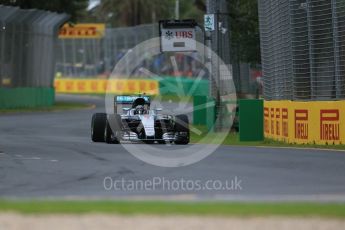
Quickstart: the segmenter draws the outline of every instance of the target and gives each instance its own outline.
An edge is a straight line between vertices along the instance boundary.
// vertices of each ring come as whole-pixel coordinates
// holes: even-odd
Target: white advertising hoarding
[[[173,52],[194,51],[196,50],[196,33],[195,28],[161,28],[161,51],[164,52],[172,51]]]

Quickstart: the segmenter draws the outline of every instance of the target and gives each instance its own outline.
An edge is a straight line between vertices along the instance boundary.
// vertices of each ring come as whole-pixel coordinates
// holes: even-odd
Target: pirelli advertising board
[[[59,38],[62,39],[99,39],[104,37],[105,31],[105,24],[97,23],[92,23],[86,24],[81,23],[79,24],[73,24],[75,25],[66,24],[60,29],[59,34]]]
[[[159,85],[158,81],[154,80],[142,79],[114,79],[110,80],[102,79],[74,79],[62,78],[60,79],[55,79],[55,91],[58,93],[96,93],[103,94],[107,92],[117,94],[130,94],[145,93],[151,95],[155,95],[159,94]]]
[[[304,102],[282,101],[264,101],[264,133],[266,137],[291,143],[330,144],[345,144],[345,101],[332,101]]]

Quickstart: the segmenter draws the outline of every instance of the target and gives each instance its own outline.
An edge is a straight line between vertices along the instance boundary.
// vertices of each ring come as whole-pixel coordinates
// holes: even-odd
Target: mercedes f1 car
[[[117,144],[121,141],[142,142],[151,144],[156,142],[160,144],[169,143],[174,143],[180,145],[184,145],[188,144],[190,140],[189,121],[187,115],[175,115],[177,116],[161,114],[162,109],[151,109],[150,106],[151,101],[149,96],[115,96],[114,101],[114,114],[97,113],[92,116],[91,129],[91,137],[93,142],[105,142],[111,144]],[[119,115],[119,110],[122,111]]]

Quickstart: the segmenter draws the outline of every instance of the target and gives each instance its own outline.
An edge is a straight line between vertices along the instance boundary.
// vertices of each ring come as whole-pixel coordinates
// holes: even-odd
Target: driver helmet
[[[145,109],[144,106],[140,105],[138,105],[135,110],[135,114],[137,114],[141,115],[145,113]]]

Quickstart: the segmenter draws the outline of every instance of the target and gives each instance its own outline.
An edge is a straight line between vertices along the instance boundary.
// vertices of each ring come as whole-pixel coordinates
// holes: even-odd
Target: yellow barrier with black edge
[[[126,94],[145,93],[149,95],[155,95],[159,94],[159,82],[155,80],[139,79],[109,79],[111,80],[103,79],[76,79],[60,78],[55,80],[54,84],[56,93],[87,93],[100,94],[109,93],[121,95],[122,94]]]
[[[285,101],[264,101],[264,131],[265,137],[290,143],[307,144],[319,144],[323,145],[328,144],[345,144],[345,101],[319,101],[307,102]]]

